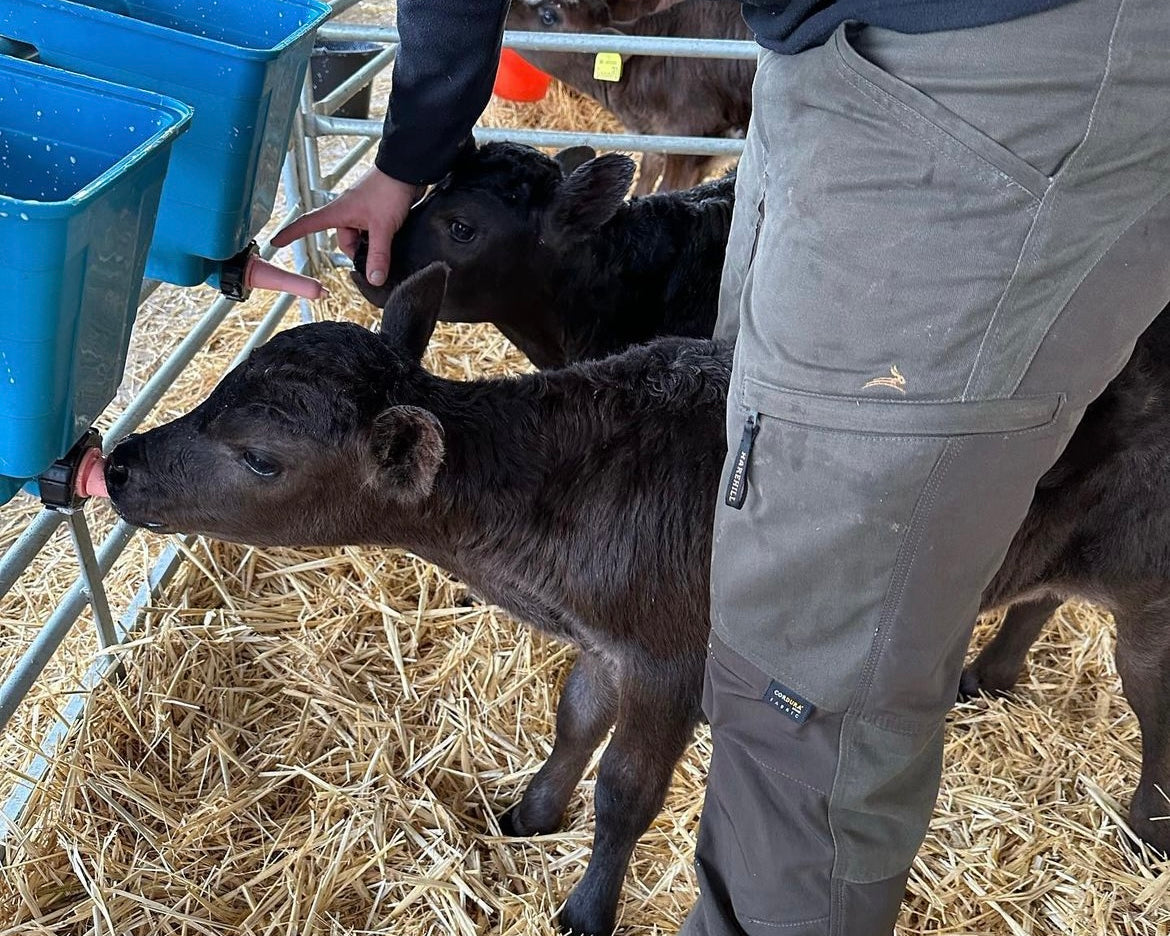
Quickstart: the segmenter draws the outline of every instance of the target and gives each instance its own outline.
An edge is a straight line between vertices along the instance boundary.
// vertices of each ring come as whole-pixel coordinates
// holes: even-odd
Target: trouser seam
[[[976,350],[966,382],[960,394],[961,399],[967,399],[975,382],[988,344],[992,339],[995,327],[1001,318],[1005,304],[1027,260],[1029,245],[1035,236],[1042,217],[1046,222],[1058,197],[1058,185],[1055,181],[1049,191],[1052,200],[1047,207],[1042,202],[1039,210],[1033,215],[1027,231],[1022,239],[1014,267],[998,298],[984,330],[979,346]]]
[[[1067,297],[1035,342],[1033,349],[1020,369],[1010,392],[1015,393],[1026,378],[1047,337],[1058,324],[1079,288],[1097,268],[1107,255],[1128,232],[1160,204],[1170,198],[1170,186],[1166,190],[1161,190],[1142,206],[1142,210],[1101,249],[1091,264],[1088,264],[1083,272],[1069,291]]]
[[[914,522],[928,516],[933,508],[943,481],[962,444],[962,439],[951,438],[946,441],[944,449],[935,463],[926,482],[926,488],[915,507],[910,522],[910,528],[899,555],[896,559],[890,589],[883,600],[882,611],[855,695],[849,706],[848,713],[858,720],[869,697],[879,661],[883,655],[895,612],[902,599],[911,569],[916,563],[924,532],[922,524]]]
[[[1028,244],[1035,231],[1041,214],[1053,215],[1062,193],[1061,182],[1079,161],[1089,141],[1093,128],[1098,107],[1111,71],[1114,43],[1126,0],[1119,0],[1106,51],[1105,65],[1102,70],[1102,76],[1093,100],[1083,136],[1069,156],[1054,174],[1050,190],[1051,198],[1046,211],[1044,205],[1035,216],[1023,244],[1017,263],[988,324],[972,365],[964,392],[964,396],[970,390],[975,381],[988,341],[992,335],[994,326],[999,319],[1003,304],[1022,267]]]
[[[1077,163],[1091,136],[1099,106],[1107,84],[1112,73],[1114,47],[1123,12],[1128,0],[1119,0],[1114,20],[1107,45],[1104,65],[1101,80],[1096,91],[1086,124],[1083,136],[1064,163],[1054,175],[1054,183],[1069,172],[1074,163]]]
[[[837,791],[843,763],[847,763],[856,745],[856,733],[853,729],[860,720],[859,713],[867,701],[876,670],[888,640],[887,634],[892,623],[893,609],[898,606],[912,567],[916,561],[923,534],[924,524],[915,522],[929,515],[945,477],[961,446],[961,440],[949,439],[933,467],[913,511],[909,529],[897,556],[889,588],[883,602],[882,611],[857,689],[842,722],[839,737],[837,763],[829,799],[826,819],[834,845],[834,855],[832,876],[836,879],[845,879],[838,873],[840,849],[834,818],[834,795]],[[831,911],[841,912],[839,895],[835,900],[831,897]],[[836,932],[830,920],[830,933]]]
[[[762,768],[816,794],[826,797],[830,795],[829,791],[823,790],[766,763],[755,756],[745,745],[734,739],[724,738],[724,743],[734,744],[751,760]]]
[[[978,161],[985,172],[990,172],[999,178],[1000,182],[1025,194],[1029,200],[1030,210],[1034,210],[1041,203],[1041,198],[952,135],[946,130],[872,82],[864,76],[857,75],[838,55],[835,65],[842,78],[864,96],[886,111],[893,121],[913,137],[965,172],[970,171],[971,166],[920,131],[904,115],[908,114],[929,124]],[[877,88],[876,94],[861,83]]]
[[[1082,138],[1068,157],[1055,173],[1047,197],[1047,204],[1042,203],[1023,242],[1016,266],[998,301],[975,355],[963,394],[967,395],[977,381],[980,366],[1007,298],[1024,264],[1029,244],[1034,236],[1041,217],[1052,218],[1064,193],[1062,182],[1081,162],[1092,133],[1099,105],[1112,71],[1114,45],[1126,0],[1119,0],[1106,51],[1105,63]],[[1013,386],[1012,394],[1022,382],[1043,341],[1060,316],[1059,310],[1039,339]],[[1105,254],[1103,250],[1101,254],[1087,269],[1076,285],[1079,285]],[[1147,212],[1158,202],[1157,198],[1138,218]],[[1075,292],[1075,286],[1069,296]],[[1067,299],[1061,310],[1067,305]]]
[[[775,922],[749,917],[744,917],[745,922],[765,926],[777,928],[793,928],[818,923],[829,919],[829,915],[823,915],[818,917],[792,922]]]

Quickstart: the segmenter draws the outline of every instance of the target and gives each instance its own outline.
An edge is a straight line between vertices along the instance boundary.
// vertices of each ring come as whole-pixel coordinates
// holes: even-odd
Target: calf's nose
[[[105,474],[107,486],[111,489],[117,489],[123,487],[129,482],[133,468],[142,464],[142,446],[140,434],[132,434],[120,442],[111,453],[108,459]]]

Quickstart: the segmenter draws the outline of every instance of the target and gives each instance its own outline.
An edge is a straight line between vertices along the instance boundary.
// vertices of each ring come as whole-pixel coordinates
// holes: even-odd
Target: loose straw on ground
[[[8,864],[0,872],[0,936],[365,936],[369,934],[552,934],[551,914],[586,866],[592,833],[592,767],[570,807],[564,832],[531,840],[502,839],[495,823],[551,749],[556,696],[573,654],[487,606],[466,607],[463,587],[418,558],[384,549],[265,550],[200,541],[131,644],[119,652],[129,675],[123,684],[100,686],[10,838]],[[1111,623],[1089,605],[1067,605],[1035,650],[1015,699],[962,704],[949,719],[946,772],[929,836],[914,867],[898,933],[976,936],[1166,936],[1170,931],[1170,865],[1130,843],[1123,812],[1138,775],[1140,737],[1113,667]],[[631,935],[676,932],[694,895],[693,846],[710,750],[705,730],[677,769],[667,807],[640,843],[624,890],[621,925]],[[5,795],[96,650],[83,621],[0,742],[0,795]],[[62,536],[0,607],[0,670],[9,667],[74,574],[67,537]],[[458,379],[523,370],[520,356],[491,327],[441,327],[428,365]],[[255,298],[238,311],[165,401],[153,422],[182,412],[206,395],[266,307]],[[178,338],[207,294],[164,289],[140,317],[129,383],[139,382],[159,353]],[[145,535],[118,565],[109,583],[116,604],[124,605],[162,541]],[[337,274],[319,316],[372,323],[376,316]],[[31,506],[18,501],[0,511],[0,548],[12,541]],[[99,529],[111,523],[106,507],[88,509]]]

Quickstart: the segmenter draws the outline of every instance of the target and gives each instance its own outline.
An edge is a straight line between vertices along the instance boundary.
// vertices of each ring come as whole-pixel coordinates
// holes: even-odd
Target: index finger
[[[330,209],[333,205],[327,205],[302,215],[274,234],[271,240],[271,244],[278,248],[286,246],[296,240],[309,234],[335,227],[337,223],[332,220]]]

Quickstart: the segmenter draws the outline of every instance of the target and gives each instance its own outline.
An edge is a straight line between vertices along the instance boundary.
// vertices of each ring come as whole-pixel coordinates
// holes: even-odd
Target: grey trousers
[[[696,856],[701,894],[683,933],[887,936],[895,924],[909,867],[926,831],[940,775],[944,715],[953,703],[978,601],[1026,512],[1039,476],[1056,460],[1087,406],[1124,365],[1138,336],[1170,298],[1170,3],[1165,0],[1082,0],[1008,23],[945,33],[908,35],[843,26],[825,46],[792,56],[762,55],[723,283],[719,333],[738,337],[728,412],[729,453],[715,527],[712,578],[713,628],[704,699],[715,743]]]

